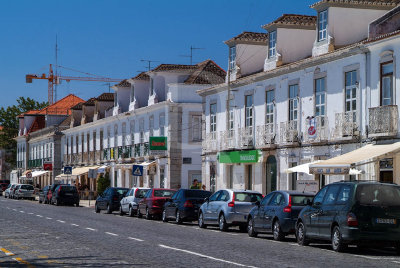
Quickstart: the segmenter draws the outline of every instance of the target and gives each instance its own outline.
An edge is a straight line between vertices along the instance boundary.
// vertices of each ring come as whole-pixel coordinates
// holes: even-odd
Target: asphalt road
[[[81,207],[58,207],[30,201],[4,199],[0,197],[0,267],[114,267],[310,267],[394,267],[400,265],[400,259],[392,249],[382,250],[370,249],[361,251],[352,246],[347,253],[336,253],[331,250],[329,245],[312,245],[308,247],[299,247],[292,236],[284,242],[274,242],[271,235],[264,235],[257,238],[249,238],[247,234],[234,229],[226,233],[218,231],[215,226],[200,230],[196,224],[179,225],[157,221],[152,221],[113,214],[94,213],[94,209]]]

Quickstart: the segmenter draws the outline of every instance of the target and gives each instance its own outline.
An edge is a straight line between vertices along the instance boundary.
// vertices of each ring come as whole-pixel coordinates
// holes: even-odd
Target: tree
[[[16,142],[14,139],[18,134],[19,122],[17,116],[25,112],[32,110],[39,110],[45,108],[48,104],[45,102],[40,103],[30,98],[19,97],[17,100],[17,105],[8,106],[7,108],[1,107],[0,110],[0,124],[3,128],[0,134],[0,148],[5,149],[7,153],[6,161],[11,167],[15,167],[16,157]]]
[[[107,172],[103,178],[102,174],[97,180],[97,194],[100,195],[107,189],[110,185],[109,173]]]

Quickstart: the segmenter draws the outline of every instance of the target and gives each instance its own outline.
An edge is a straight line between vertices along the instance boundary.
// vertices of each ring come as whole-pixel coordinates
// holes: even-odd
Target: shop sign
[[[222,163],[254,163],[258,162],[260,152],[258,151],[260,150],[251,150],[247,151],[240,151],[224,152],[220,152],[219,155],[219,162]]]
[[[310,167],[310,174],[319,174],[336,175],[349,174],[350,168],[348,167],[334,167],[326,168],[320,167],[322,168],[316,167]]]
[[[53,170],[52,162],[44,162],[43,165],[43,170],[51,170],[49,171]]]
[[[297,180],[296,183],[296,190],[303,192],[310,192],[317,193],[319,190],[319,182],[314,180]]]
[[[149,140],[150,146],[150,150],[153,151],[166,151],[167,149],[167,137],[150,137]]]

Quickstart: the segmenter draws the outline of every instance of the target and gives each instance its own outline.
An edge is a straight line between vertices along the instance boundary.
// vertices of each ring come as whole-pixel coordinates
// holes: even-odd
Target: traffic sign
[[[32,171],[31,173],[30,171],[26,173],[26,178],[30,179],[31,177],[32,179]]]
[[[64,169],[64,174],[69,175],[73,174],[72,173],[72,167],[70,166],[65,166]]]
[[[141,165],[133,165],[132,171],[132,175],[135,176],[143,176],[143,166]]]

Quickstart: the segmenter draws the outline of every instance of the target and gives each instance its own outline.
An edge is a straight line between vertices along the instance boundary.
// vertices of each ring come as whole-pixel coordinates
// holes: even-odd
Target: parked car
[[[102,194],[97,197],[95,205],[95,212],[98,213],[102,210],[106,210],[109,215],[113,211],[118,211],[120,206],[120,202],[121,200],[126,194],[129,190],[129,188],[112,187],[108,187]]]
[[[1,186],[0,188],[0,196],[4,195],[3,194],[3,190]]]
[[[139,202],[138,209],[138,217],[142,217],[143,213],[145,216],[147,220],[151,219],[158,216],[158,217],[162,215],[162,213],[166,200],[172,197],[176,191],[177,190],[167,189],[163,189],[153,188],[148,191],[143,199]]]
[[[52,198],[50,202],[51,204],[55,204],[57,206],[61,204],[69,204],[76,205],[76,207],[79,207],[79,195],[76,187],[75,186],[67,185],[58,185],[52,195]]]
[[[11,193],[13,190],[14,187],[15,189],[16,184],[9,184],[7,188],[4,192],[4,197],[7,198],[11,198]]]
[[[130,217],[132,217],[137,214],[139,202],[143,199],[146,193],[149,189],[149,188],[138,187],[134,187],[129,190],[129,192],[121,199],[120,204],[120,215],[125,215],[123,214],[128,213]]]
[[[251,209],[255,206],[257,201],[261,201],[263,197],[261,193],[254,191],[224,189],[226,190],[219,190],[210,197],[205,199],[204,205],[200,206],[198,223],[200,228],[205,228],[209,225],[218,225],[221,231],[226,231],[231,226],[238,226],[241,231],[247,231],[247,217]]]
[[[35,200],[34,189],[33,185],[27,184],[18,184],[14,191],[13,198],[18,199],[24,199]]]
[[[353,244],[363,247],[367,245],[379,246],[393,246],[397,249],[397,254],[400,254],[400,186],[396,185],[369,181],[347,181],[330,184],[321,189],[316,195],[311,203],[300,212],[296,226],[297,240],[300,245],[307,245],[314,241],[325,241],[330,242],[334,251],[341,252],[345,250],[349,244]]]
[[[42,203],[47,204],[48,202],[47,198],[48,192],[50,189],[50,185],[48,185],[43,188],[43,189],[39,191],[39,203]]]
[[[9,184],[10,183],[0,183],[0,188],[2,191],[3,192],[8,188]]]
[[[61,183],[53,183],[55,184],[51,184],[49,187],[47,194],[47,203],[50,204],[51,204],[52,197],[55,190],[60,184]]]
[[[15,184],[13,185],[12,185],[9,191],[9,198],[13,199],[15,198],[14,195],[16,189],[19,184]]]
[[[286,235],[295,233],[295,227],[298,216],[301,210],[313,199],[314,195],[313,193],[306,193],[294,191],[273,191],[261,200],[261,202],[257,201],[255,207],[250,212],[248,216],[248,223],[247,225],[248,235],[252,237],[256,237],[258,233],[272,233],[275,240],[279,241],[283,240]]]
[[[167,199],[164,208],[162,216],[162,220],[166,223],[169,219],[173,219],[179,224],[186,221],[196,221],[198,218],[198,211],[200,207],[204,202],[204,199],[211,196],[212,193],[208,191],[184,189],[180,189],[169,199]]]

